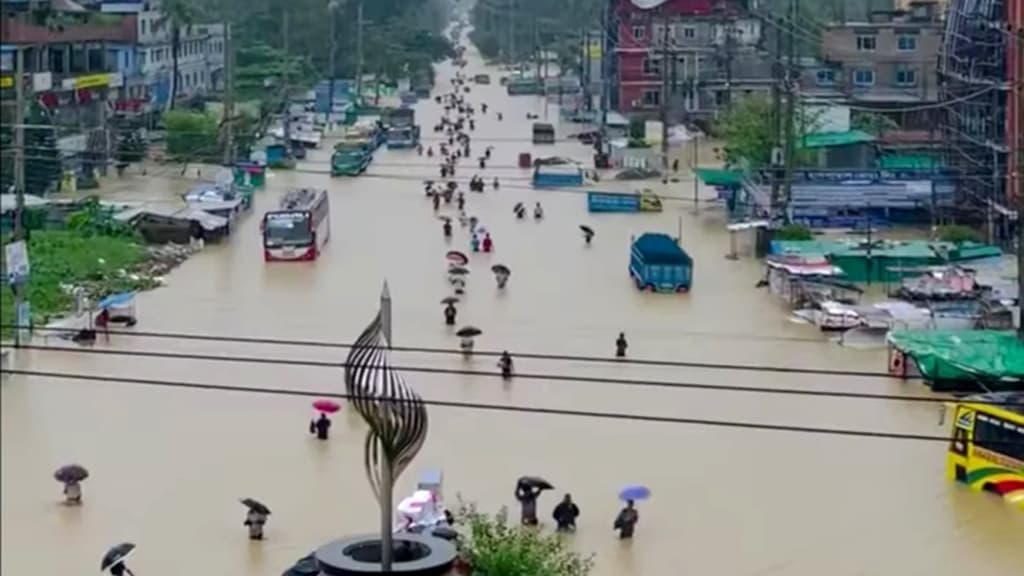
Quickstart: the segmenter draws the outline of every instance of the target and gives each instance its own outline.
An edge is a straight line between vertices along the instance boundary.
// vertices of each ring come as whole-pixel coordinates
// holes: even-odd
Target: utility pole
[[[662,16],[661,55],[659,70],[661,77],[660,107],[661,139],[662,170],[665,178],[667,178],[669,167],[669,83],[668,67],[669,63],[669,22],[667,16]]]
[[[725,85],[725,106],[727,110],[731,107],[732,99],[732,84],[733,66],[735,46],[734,39],[734,27],[735,17],[730,14],[723,20],[723,24],[725,60],[724,64],[726,80]]]
[[[291,83],[290,67],[286,67],[284,82],[284,109],[283,132],[286,158],[292,158],[292,153],[290,103]],[[282,42],[284,58],[289,58],[290,52],[290,32],[289,28],[290,14],[289,8],[285,7],[282,11],[282,32],[283,38]]]
[[[785,73],[782,61],[783,47],[783,29],[781,19],[777,19],[775,30],[775,42],[772,65],[774,81],[772,87],[772,119],[771,130],[772,148],[770,160],[772,185],[770,203],[770,218],[776,218],[780,202],[780,194],[781,182],[780,173],[782,161],[782,91]]]
[[[24,227],[25,189],[26,184],[25,171],[25,126],[26,122],[25,113],[25,89],[24,52],[22,46],[16,46],[15,85],[16,89],[15,100],[15,153],[14,178],[16,199],[13,238],[15,242],[26,240],[26,231]],[[15,299],[15,309],[16,327],[14,333],[15,347],[21,346],[22,332],[29,327],[22,325],[23,316],[22,311],[24,304],[26,279],[12,279],[12,287]]]
[[[796,100],[795,78],[796,60],[796,40],[794,32],[799,13],[799,0],[790,0],[790,28],[787,35],[787,60],[784,78],[786,94],[786,116],[783,147],[785,163],[783,205],[787,213],[792,193],[792,173],[794,166],[794,151]]]
[[[364,0],[357,0],[357,48],[356,89],[357,101],[361,102],[364,59],[363,44],[363,36],[364,20],[363,16]]]
[[[225,84],[224,99],[224,118],[225,140],[223,164],[227,166],[232,166],[236,158],[235,150],[234,129],[235,114],[234,109],[235,100],[234,89],[234,53],[231,25],[229,21],[225,24],[224,43],[224,80]]]
[[[607,139],[607,121],[610,96],[610,63],[609,50],[610,44],[609,39],[611,18],[610,11],[610,2],[605,2],[601,15],[600,43],[601,47],[601,71],[600,78],[601,82],[600,105],[600,148],[599,153],[604,153],[604,143]]]
[[[515,5],[514,0],[508,0],[509,12],[508,16],[509,26],[508,32],[509,38],[509,45],[508,49],[509,53],[509,65],[515,65]]]
[[[329,72],[328,101],[326,113],[326,121],[327,129],[330,130],[333,109],[334,97],[334,91],[336,71],[336,29],[337,11],[338,5],[337,0],[329,0],[328,4],[329,32]]]
[[[1018,27],[1016,31],[1011,30],[1010,42],[1016,42],[1015,57],[1017,71],[1014,84],[1017,130],[1016,189],[1017,237],[1018,295],[1018,337],[1024,343],[1024,128],[1024,65],[1024,25],[1021,25],[1020,15],[1018,11]]]

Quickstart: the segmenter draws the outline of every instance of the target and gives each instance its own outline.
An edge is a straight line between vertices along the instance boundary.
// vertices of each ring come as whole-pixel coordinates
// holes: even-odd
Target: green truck
[[[342,140],[335,145],[331,158],[331,176],[358,176],[364,172],[372,160],[374,147],[372,141],[366,138],[354,138]]]

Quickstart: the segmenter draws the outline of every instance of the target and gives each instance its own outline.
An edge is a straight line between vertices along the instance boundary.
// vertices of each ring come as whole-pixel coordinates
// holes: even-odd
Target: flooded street
[[[597,554],[594,576],[781,575],[1009,576],[1024,567],[1024,517],[998,499],[971,493],[944,479],[945,443],[434,407],[426,445],[397,485],[396,496],[410,493],[421,470],[440,467],[449,504],[459,495],[489,510],[514,505],[514,479],[523,474],[543,475],[557,487],[539,501],[543,523],[563,492],[571,492],[581,509],[576,548]],[[365,428],[348,406],[341,410],[330,442],[318,442],[307,434],[311,398],[14,376],[2,386],[2,574],[80,574],[95,569],[105,548],[126,539],[139,544],[132,563],[139,576],[220,575],[277,576],[301,556],[335,536],[376,530],[379,516],[361,464]],[[782,303],[754,286],[764,271],[755,260],[729,261],[723,211],[670,200],[661,214],[588,215],[582,191],[539,191],[529,188],[529,171],[514,168],[519,152],[589,159],[591,148],[572,142],[534,148],[527,113],[545,114],[542,99],[506,96],[494,69],[490,86],[473,86],[469,101],[491,105],[472,133],[474,157],[493,144],[492,166],[481,172],[464,160],[457,170],[461,189],[474,173],[501,179],[501,190],[467,194],[467,213],[477,216],[494,237],[494,254],[472,254],[466,295],[457,321],[482,328],[476,349],[610,357],[619,331],[625,331],[634,358],[884,372],[884,353],[835,347],[811,327],[792,324]],[[467,230],[458,226],[449,245],[423,191],[422,179],[437,177],[436,162],[413,151],[380,151],[364,177],[329,179],[329,145],[291,171],[277,171],[229,242],[203,250],[167,278],[167,287],[140,296],[138,330],[350,343],[373,317],[384,279],[393,295],[394,345],[456,350],[459,342],[444,324],[439,300],[449,293],[443,256],[451,248],[469,252]],[[944,436],[935,404],[732,392],[518,377],[508,384],[495,377],[406,371],[406,381],[429,399],[755,423]],[[344,393],[341,368],[33,351],[20,354],[21,369]],[[884,379],[516,358],[518,373],[894,394],[925,394],[921,385]],[[258,220],[290,186],[326,187],[330,192],[332,234],[322,258],[312,264],[263,263]],[[643,231],[678,232],[695,262],[695,284],[688,295],[649,295],[636,291],[627,273],[630,236]],[[115,336],[95,348],[343,362],[346,348],[294,347]],[[621,543],[611,530],[619,487],[633,482],[649,485],[655,496],[641,505],[636,541]],[[495,358],[405,352],[394,355],[397,366],[495,371]],[[90,468],[82,508],[64,508],[52,471],[70,461]],[[258,498],[272,509],[265,543],[247,540],[241,497]],[[146,187],[153,200],[181,192],[193,182],[176,178],[177,168],[160,168]],[[433,101],[421,101],[416,114],[427,144],[438,145],[432,127],[442,111]],[[543,203],[544,221],[514,219],[514,203]],[[499,262],[512,268],[509,286],[499,293],[489,268]],[[692,183],[686,174],[664,193],[691,199]],[[447,91],[453,70],[447,62],[439,67],[438,88]],[[594,227],[594,243],[585,247],[578,226]],[[560,140],[583,127],[559,125]],[[469,74],[482,66],[472,53]]]

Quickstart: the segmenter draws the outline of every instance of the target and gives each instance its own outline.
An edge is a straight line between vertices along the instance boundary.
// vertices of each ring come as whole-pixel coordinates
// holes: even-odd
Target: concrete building
[[[820,89],[834,88],[852,104],[863,104],[884,112],[887,107],[893,110],[889,115],[905,128],[924,128],[932,124],[933,115],[928,111],[906,112],[899,110],[916,105],[935,104],[939,99],[939,86],[936,64],[943,36],[943,25],[937,3],[931,1],[909,2],[909,11],[874,11],[866,22],[849,22],[827,25],[822,34],[822,56],[826,66],[809,71],[814,76],[805,78],[804,82],[811,81]]]
[[[612,0],[616,25],[610,41],[615,55],[612,62],[613,100],[612,105],[624,113],[635,116],[657,116],[661,111],[662,98],[666,98],[671,120],[701,121],[713,117],[732,95],[770,90],[772,79],[770,62],[758,51],[762,38],[761,22],[745,12],[751,3],[745,0]]]
[[[138,44],[136,48],[139,65],[135,74],[127,79],[128,97],[145,102],[157,110],[162,110],[167,106],[170,95],[173,64],[171,31],[160,11],[159,0],[144,3],[143,9],[139,12],[137,22]],[[185,27],[181,32],[178,65],[177,99],[186,99],[202,96],[223,89],[224,55],[224,24],[199,24]]]

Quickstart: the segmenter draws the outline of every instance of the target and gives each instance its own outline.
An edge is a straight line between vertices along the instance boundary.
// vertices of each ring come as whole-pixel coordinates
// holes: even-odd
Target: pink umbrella
[[[458,266],[464,266],[468,264],[469,260],[468,256],[462,252],[454,250],[452,250],[446,253],[446,259],[452,263]]]
[[[340,410],[340,405],[336,402],[331,400],[325,399],[319,399],[313,402],[313,407],[317,410],[321,412],[330,413],[334,413]]]

